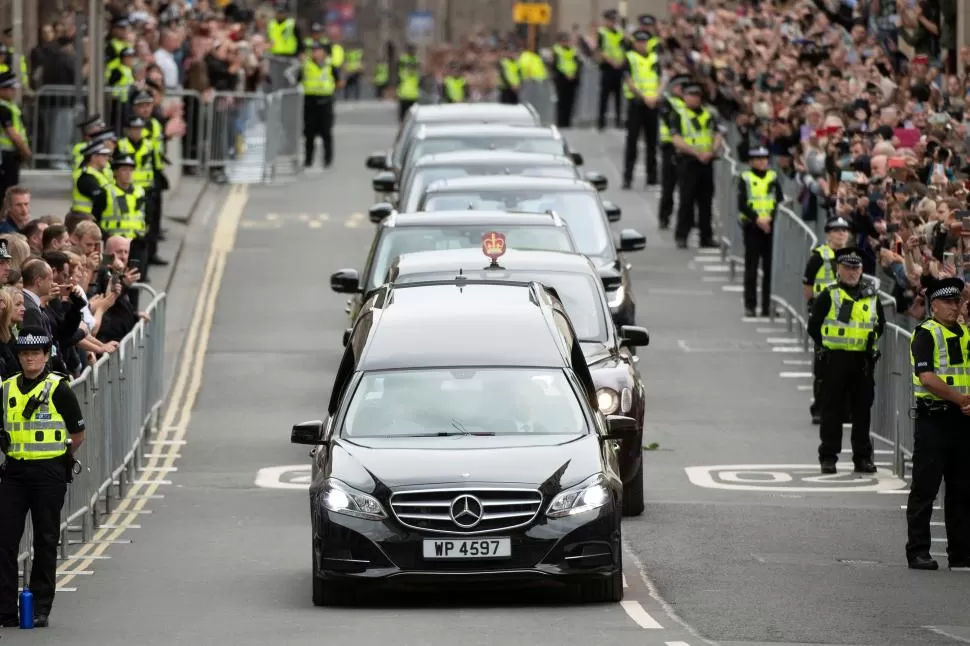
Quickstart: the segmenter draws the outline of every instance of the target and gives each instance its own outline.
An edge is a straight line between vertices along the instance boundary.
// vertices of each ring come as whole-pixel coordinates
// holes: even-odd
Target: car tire
[[[327,580],[319,576],[316,572],[316,564],[314,560],[312,575],[313,579],[312,584],[312,602],[315,607],[339,606],[352,604],[356,599],[355,589],[352,586]]]
[[[641,459],[637,472],[629,482],[624,485],[622,501],[623,515],[627,517],[638,516],[642,514],[645,508],[644,499],[643,462]]]
[[[581,602],[586,603],[616,603],[622,601],[624,596],[622,562],[621,556],[621,567],[615,572],[605,579],[599,578],[590,580],[581,585],[579,589]]]

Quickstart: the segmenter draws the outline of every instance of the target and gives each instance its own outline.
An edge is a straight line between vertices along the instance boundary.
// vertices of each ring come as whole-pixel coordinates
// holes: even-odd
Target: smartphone
[[[857,173],[854,171],[848,171],[842,170],[840,176],[840,180],[844,182],[850,182],[855,183]]]
[[[102,254],[102,260],[101,267],[111,267],[114,263],[114,254]]]
[[[955,265],[955,256],[954,252],[943,252],[943,263],[950,265]]]
[[[130,259],[128,264],[128,268],[131,269],[136,270],[140,270],[140,261],[137,259]]]

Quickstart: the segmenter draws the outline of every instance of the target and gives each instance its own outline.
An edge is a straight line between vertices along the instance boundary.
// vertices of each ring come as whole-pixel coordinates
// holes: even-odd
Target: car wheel
[[[584,582],[580,587],[580,600],[585,603],[614,603],[622,601],[624,594],[623,582],[622,559],[621,557],[621,567],[615,572],[605,579],[597,578]]]
[[[356,598],[355,589],[350,585],[329,581],[318,576],[316,572],[316,565],[313,561],[313,568],[312,597],[313,605],[317,607],[338,606],[352,604]]]
[[[638,516],[642,514],[645,508],[644,499],[643,462],[641,459],[637,472],[630,481],[630,482],[624,485],[622,501],[623,513],[624,516]]]

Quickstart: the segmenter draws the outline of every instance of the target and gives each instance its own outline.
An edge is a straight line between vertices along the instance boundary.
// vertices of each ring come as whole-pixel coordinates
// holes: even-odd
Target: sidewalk
[[[196,208],[208,183],[207,179],[187,175],[182,177],[175,191],[166,192],[164,196],[162,229],[166,231],[166,239],[159,244],[159,255],[171,264],[165,266],[152,266],[150,285],[157,291],[167,291],[170,285],[178,257],[187,233],[191,215]],[[32,218],[48,215],[54,215],[63,218],[69,210],[71,201],[70,176],[65,173],[46,176],[32,173],[22,177],[21,182],[31,190]]]

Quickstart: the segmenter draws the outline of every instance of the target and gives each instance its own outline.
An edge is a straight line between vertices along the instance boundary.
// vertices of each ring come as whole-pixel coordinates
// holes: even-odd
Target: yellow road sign
[[[516,2],[513,7],[513,18],[515,23],[537,25],[548,25],[551,19],[552,11],[551,5],[547,3],[525,2]]]

